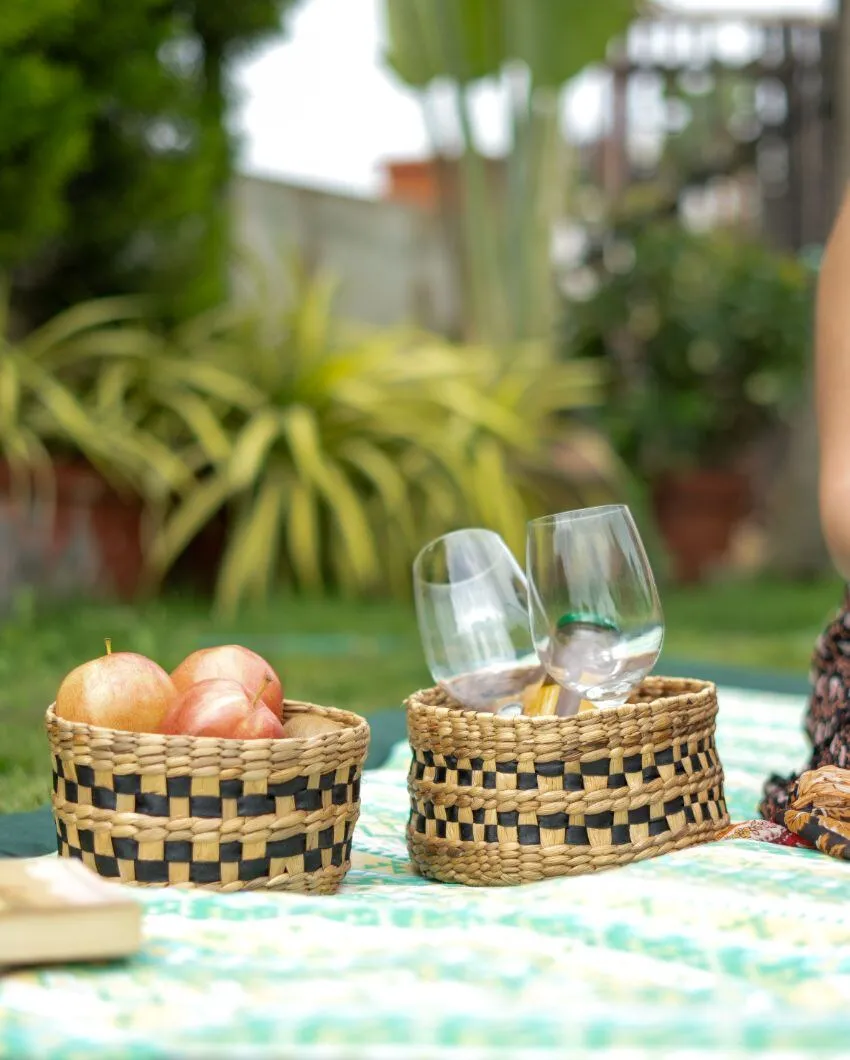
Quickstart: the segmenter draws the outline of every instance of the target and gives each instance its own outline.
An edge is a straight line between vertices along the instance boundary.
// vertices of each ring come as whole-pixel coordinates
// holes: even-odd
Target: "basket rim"
[[[486,719],[486,724],[505,731],[514,730],[518,721],[544,729],[559,729],[564,731],[575,728],[581,729],[590,723],[597,724],[600,714],[611,721],[625,720],[639,713],[650,716],[671,709],[681,697],[688,696],[694,706],[710,703],[717,695],[717,683],[697,678],[678,678],[661,675],[650,675],[642,683],[647,685],[673,683],[680,685],[680,690],[637,702],[628,702],[619,707],[562,717],[558,716],[536,716],[532,715],[502,716],[488,712],[423,702],[421,697],[437,692],[451,699],[451,695],[438,685],[417,690],[404,701],[407,713],[417,712],[428,713],[440,718],[473,719],[480,724],[482,719]]]
[[[224,749],[271,747],[283,745],[308,749],[321,743],[339,739],[345,732],[355,736],[370,736],[370,727],[367,719],[352,711],[340,708],[311,703],[306,701],[283,699],[283,707],[307,708],[297,713],[316,711],[326,714],[338,715],[343,724],[337,732],[325,732],[310,736],[244,739],[234,739],[219,737],[156,733],[119,729],[66,719],[56,714],[54,700],[47,708],[45,718],[46,725],[64,726],[81,735],[89,734],[95,736],[121,733],[127,735],[144,738],[146,743],[157,742],[166,747],[185,746],[187,741],[203,745],[215,745]]]

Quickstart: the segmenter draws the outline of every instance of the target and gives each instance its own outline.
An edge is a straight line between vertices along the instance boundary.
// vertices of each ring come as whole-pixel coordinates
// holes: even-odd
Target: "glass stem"
[[[556,715],[563,717],[571,716],[578,713],[581,701],[581,697],[579,693],[574,690],[567,688],[562,688],[557,704]]]

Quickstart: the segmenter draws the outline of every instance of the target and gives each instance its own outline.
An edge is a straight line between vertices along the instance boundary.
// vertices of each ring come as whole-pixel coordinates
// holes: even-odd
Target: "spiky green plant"
[[[144,360],[151,352],[152,333],[142,324],[143,308],[132,299],[108,299],[82,303],[66,311],[18,341],[10,338],[6,298],[0,298],[0,458],[7,465],[16,498],[48,497],[52,494],[54,461],[64,453],[87,460],[113,482],[127,486],[138,485],[143,477],[162,494],[184,487],[191,472],[178,455],[127,417],[108,416],[95,395],[118,364]]]
[[[150,556],[153,568],[162,575],[220,509],[230,512],[230,535],[216,586],[220,608],[232,612],[247,597],[263,597],[279,575],[312,592],[332,584],[348,592],[406,586],[412,554],[430,536],[466,522],[484,523],[501,531],[516,545],[521,540],[528,502],[514,469],[514,459],[538,460],[556,411],[592,403],[596,374],[585,364],[558,364],[538,345],[519,346],[507,361],[490,348],[459,348],[433,336],[408,331],[368,332],[340,328],[332,313],[333,284],[326,278],[300,279],[291,307],[280,309],[267,291],[186,327],[176,340],[183,346],[187,375],[197,371],[227,373],[233,384],[221,389],[230,406],[208,450],[208,466],[177,498],[155,537]]]

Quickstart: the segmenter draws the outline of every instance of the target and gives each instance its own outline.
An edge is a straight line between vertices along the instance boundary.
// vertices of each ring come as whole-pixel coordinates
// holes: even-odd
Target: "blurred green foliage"
[[[626,26],[637,10],[634,0],[606,0],[605,4],[588,5],[585,0],[385,0],[389,40],[387,58],[397,75],[410,85],[421,89],[439,78],[448,78],[462,84],[499,76],[505,64],[521,62],[535,85],[558,89],[591,62],[604,57],[606,43]]]
[[[144,304],[134,298],[97,299],[65,310],[15,343],[7,335],[8,302],[0,301],[0,459],[9,474],[12,498],[17,502],[51,501],[54,487],[54,462],[58,459],[85,459],[117,487],[135,486],[145,496],[163,498],[182,486],[191,475],[189,452],[175,449],[176,431],[150,430],[143,409],[114,415],[114,397],[126,380],[135,382],[148,377],[153,355],[161,353],[161,341],[144,320]],[[174,416],[182,407],[182,391],[174,396]],[[157,356],[156,363],[160,372],[168,369],[168,362]]]
[[[727,176],[756,166],[757,140],[752,131],[759,128],[756,105],[757,83],[747,74],[733,68],[711,72],[688,71],[667,80],[665,98],[667,106],[681,123],[681,127],[666,137],[658,169],[658,180],[672,190],[699,184],[715,176]]]
[[[0,271],[13,275],[17,329],[25,328],[78,301],[104,295],[147,292],[160,296],[165,312],[180,315],[215,301],[223,291],[227,232],[223,198],[230,173],[232,137],[226,126],[228,88],[225,66],[232,56],[279,28],[282,13],[293,0],[243,0],[229,5],[214,0],[7,0],[0,7]]]
[[[693,233],[674,223],[657,223],[641,229],[624,229],[608,237],[585,298],[574,298],[567,307],[569,352],[604,363],[608,380],[605,420],[620,454],[635,472],[648,476],[679,467],[725,468],[765,431],[782,423],[796,405],[809,357],[812,292],[812,272],[798,260],[728,232]]]
[[[68,309],[16,344],[5,341],[0,365],[0,455],[14,472],[19,494],[33,486],[48,496],[56,455],[90,462],[112,481],[132,488],[146,503],[149,571],[158,582],[210,524],[228,526],[227,542],[220,570],[210,573],[222,611],[232,613],[247,599],[262,601],[280,582],[313,592],[332,586],[348,592],[407,591],[410,562],[428,537],[470,522],[492,526],[519,549],[528,512],[540,503],[546,457],[553,439],[568,440],[572,425],[565,412],[591,406],[600,396],[597,367],[587,362],[558,363],[543,344],[516,344],[507,362],[491,346],[455,346],[440,337],[409,330],[377,332],[347,326],[333,316],[333,283],[297,270],[293,301],[281,306],[274,274],[261,273],[240,299],[166,329],[150,322],[141,299],[100,299]]]
[[[560,89],[589,64],[603,60],[610,40],[626,29],[637,10],[635,0],[460,0],[385,0],[388,31],[387,62],[396,75],[419,93],[434,153],[442,170],[457,158],[460,136],[460,195],[443,191],[443,208],[448,224],[459,233],[457,270],[464,289],[465,335],[503,347],[529,339],[551,341],[555,330],[555,303],[550,254],[553,222],[565,215],[571,180],[567,146],[560,131]],[[481,147],[472,99],[481,81],[501,82],[511,143],[503,164],[503,179],[494,181]]]
[[[455,346],[436,336],[405,330],[377,332],[347,327],[333,317],[333,282],[298,273],[293,304],[279,307],[273,278],[263,276],[246,300],[186,324],[173,338],[189,371],[231,376],[232,384],[220,390],[228,405],[212,410],[207,424],[192,423],[206,458],[189,485],[175,496],[153,541],[150,558],[161,575],[220,510],[228,512],[229,537],[217,584],[218,604],[229,614],[247,598],[264,599],[280,579],[311,592],[333,585],[346,592],[407,591],[411,560],[426,539],[468,523],[492,526],[519,548],[528,511],[535,503],[530,470],[544,462],[552,437],[570,432],[557,414],[589,406],[599,398],[595,365],[557,362],[541,344],[516,345],[506,363],[492,346]],[[152,388],[150,398],[156,404],[162,395]]]

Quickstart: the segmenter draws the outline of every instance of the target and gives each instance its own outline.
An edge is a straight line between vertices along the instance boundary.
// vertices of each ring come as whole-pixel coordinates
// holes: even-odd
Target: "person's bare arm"
[[[835,566],[844,578],[850,581],[850,192],[845,198],[826,248],[821,267],[816,306],[816,373],[818,425],[820,448],[820,507],[823,532]]]

